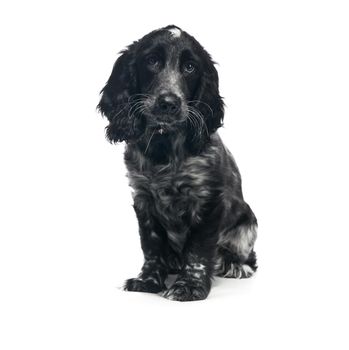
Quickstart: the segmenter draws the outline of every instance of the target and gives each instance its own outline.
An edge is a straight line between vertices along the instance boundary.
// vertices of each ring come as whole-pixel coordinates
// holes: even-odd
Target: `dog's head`
[[[107,127],[107,137],[113,142],[123,141],[134,142],[146,135],[157,133],[166,135],[180,129],[186,132],[191,142],[202,143],[208,139],[209,135],[222,125],[224,111],[223,102],[218,89],[218,75],[210,56],[194,38],[176,26],[169,26],[152,32],[130,45],[121,54],[114,65],[111,75],[102,91],[102,95],[98,108],[108,119],[110,123]]]

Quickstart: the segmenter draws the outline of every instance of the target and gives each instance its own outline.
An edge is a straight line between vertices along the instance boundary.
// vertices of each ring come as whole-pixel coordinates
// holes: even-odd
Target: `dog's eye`
[[[150,56],[146,57],[146,63],[148,66],[153,68],[158,66],[160,61],[159,62],[159,58],[155,55],[148,55]]]
[[[188,74],[189,74],[193,73],[196,69],[196,68],[193,62],[186,62],[183,67],[184,72]]]

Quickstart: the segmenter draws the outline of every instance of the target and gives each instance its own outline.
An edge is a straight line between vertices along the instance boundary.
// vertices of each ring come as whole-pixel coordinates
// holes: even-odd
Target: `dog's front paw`
[[[149,277],[144,279],[142,278],[133,278],[126,280],[125,284],[124,285],[124,290],[127,291],[145,292],[152,293],[158,293],[162,291],[163,289],[155,278],[151,277]]]
[[[206,298],[210,290],[203,285],[196,283],[192,283],[189,281],[176,281],[172,286],[172,287],[165,291],[163,294],[164,297],[170,300],[181,301],[193,301],[206,299]]]

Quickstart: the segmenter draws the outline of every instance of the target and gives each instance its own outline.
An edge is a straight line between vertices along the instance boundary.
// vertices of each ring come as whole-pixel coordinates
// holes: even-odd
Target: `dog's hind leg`
[[[229,227],[220,234],[218,242],[218,247],[215,262],[215,275],[217,276],[231,278],[248,278],[252,276],[257,269],[256,255],[253,249],[257,234],[257,221],[250,207],[244,201],[236,201],[232,207],[234,216],[233,226]]]

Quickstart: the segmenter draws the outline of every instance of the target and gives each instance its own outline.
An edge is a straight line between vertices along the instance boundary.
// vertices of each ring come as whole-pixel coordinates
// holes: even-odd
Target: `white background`
[[[1,52],[0,56],[1,112],[0,116],[1,188],[0,297],[1,349],[198,349],[206,348],[245,349],[348,349],[348,181],[349,13],[346,1],[132,1],[3,1],[0,6]],[[220,133],[237,160],[243,179],[244,195],[259,219],[259,238],[256,246],[260,269],[251,280],[216,279],[207,301],[191,303],[172,302],[155,295],[122,292],[119,288],[125,279],[137,275],[142,263],[137,227],[122,157],[123,145],[111,146],[104,138],[105,121],[95,111],[99,92],[107,79],[119,51],[148,32],[169,24],[176,24],[196,37],[219,63],[220,85],[227,106],[225,124]]]

